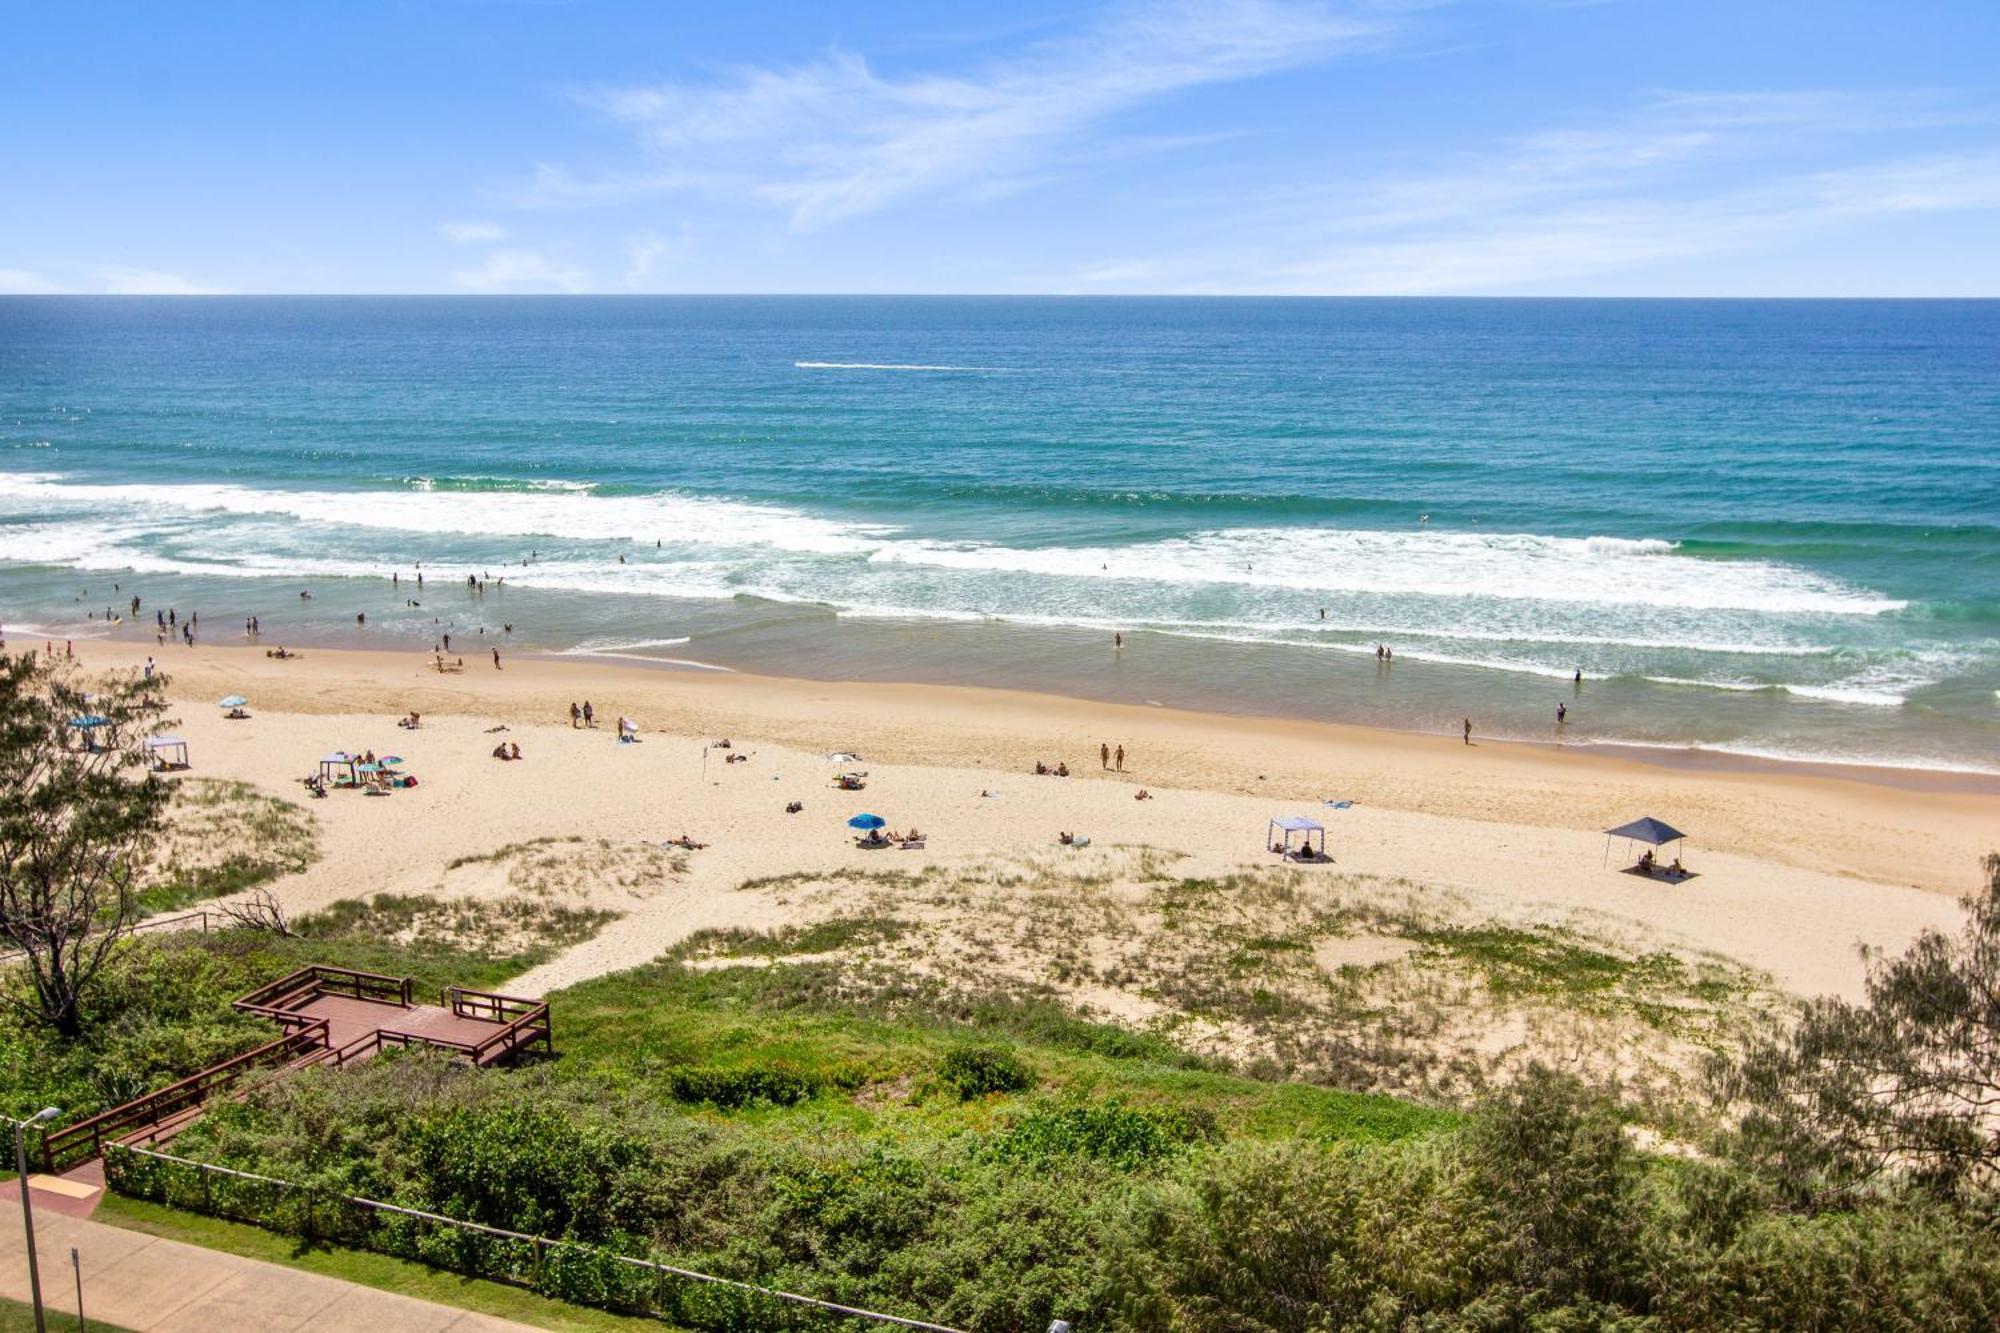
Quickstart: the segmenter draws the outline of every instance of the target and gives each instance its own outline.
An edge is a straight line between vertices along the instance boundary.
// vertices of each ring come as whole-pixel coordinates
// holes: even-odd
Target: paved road
[[[86,1315],[144,1333],[227,1333],[278,1330],[306,1333],[536,1333],[527,1326],[272,1264],[38,1209],[35,1221],[45,1300],[51,1312],[62,1311],[67,1321],[50,1320],[54,1328],[73,1327],[76,1295],[68,1251],[74,1245],[81,1254]],[[25,1302],[30,1298],[24,1244],[17,1205],[0,1214],[0,1294]]]

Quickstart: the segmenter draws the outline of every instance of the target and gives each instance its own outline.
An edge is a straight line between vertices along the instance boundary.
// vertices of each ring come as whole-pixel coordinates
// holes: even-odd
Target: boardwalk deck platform
[[[219,1096],[242,1097],[259,1082],[311,1065],[343,1066],[368,1059],[386,1048],[437,1048],[480,1067],[503,1063],[536,1046],[553,1051],[549,1006],[545,1002],[451,986],[441,992],[438,1005],[418,1003],[413,980],[314,964],[236,999],[233,1008],[269,1019],[283,1030],[283,1036],[130,1102],[45,1135],[40,1156],[46,1172],[59,1173],[100,1155],[106,1142],[156,1146],[166,1142],[199,1117],[205,1106]]]

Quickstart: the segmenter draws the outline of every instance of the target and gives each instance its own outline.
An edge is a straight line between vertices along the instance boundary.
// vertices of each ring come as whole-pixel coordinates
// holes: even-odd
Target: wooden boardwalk
[[[232,1007],[269,1019],[285,1032],[281,1037],[123,1105],[45,1135],[40,1155],[45,1171],[53,1175],[100,1156],[106,1143],[162,1144],[201,1115],[203,1108],[217,1096],[242,1097],[253,1083],[312,1065],[339,1067],[371,1058],[385,1048],[423,1047],[442,1050],[480,1067],[504,1062],[535,1046],[553,1050],[549,1006],[541,1001],[452,987],[445,988],[437,1005],[416,1003],[413,980],[314,964],[240,997]]]

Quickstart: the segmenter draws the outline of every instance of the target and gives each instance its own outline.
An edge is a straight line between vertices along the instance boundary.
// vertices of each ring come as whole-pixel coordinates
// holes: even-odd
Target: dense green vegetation
[[[960,995],[914,979],[898,992],[842,985],[837,961],[799,961],[799,937],[692,941],[673,958],[555,996],[562,1056],[521,1070],[480,1073],[414,1052],[343,1073],[313,1071],[215,1111],[176,1143],[177,1152],[303,1183],[322,1195],[358,1195],[972,1329],[1041,1331],[1054,1316],[1086,1329],[1877,1329],[1983,1330],[2000,1321],[2000,1238],[1988,1210],[1900,1188],[1815,1208],[1749,1158],[1678,1159],[1641,1153],[1608,1096],[1541,1069],[1463,1118],[1397,1101],[1243,1077],[1154,1040],[1083,1022],[1039,1001]],[[817,1327],[822,1318],[752,1297],[626,1271],[577,1250],[533,1267],[528,1251],[255,1192],[230,1196],[160,1176],[151,1185],[183,1203],[231,1208],[273,1226],[514,1279],[575,1301],[652,1309],[691,1329]],[[722,947],[754,963],[716,969],[685,965]]]
[[[65,1123],[107,1109],[279,1035],[271,1024],[230,1010],[229,1001],[256,986],[311,962],[324,962],[415,978],[431,994],[447,984],[492,988],[546,957],[553,948],[595,928],[596,919],[558,913],[549,937],[529,948],[488,949],[477,932],[466,941],[420,929],[433,913],[453,906],[383,896],[299,921],[295,939],[247,929],[130,937],[84,999],[83,1030],[77,1038],[65,1037],[17,1006],[0,1007],[0,1114],[23,1115],[48,1104],[62,1107]],[[12,972],[0,977],[0,985],[19,986],[22,979]]]
[[[1992,1052],[1971,1041],[2000,951],[2000,884],[1960,941],[1927,935],[1906,959],[1878,968],[1870,1006],[1816,1006],[1797,1033],[1758,1053],[1725,1090],[1759,1099],[1745,1133],[1669,1156],[1641,1151],[1615,1096],[1539,1066],[1463,1114],[1295,1082],[1258,1080],[1150,1036],[1087,1022],[1030,993],[973,994],[921,976],[851,978],[830,950],[890,928],[867,920],[776,935],[698,937],[655,964],[555,995],[559,1057],[512,1070],[476,1071],[425,1052],[392,1053],[350,1071],[310,1070],[219,1106],[174,1142],[175,1153],[297,1183],[287,1188],[226,1181],[114,1153],[113,1182],[155,1198],[257,1221],[316,1253],[329,1244],[437,1267],[502,1279],[572,1302],[656,1313],[700,1330],[822,1327],[825,1315],[616,1263],[631,1255],[970,1329],[1040,1332],[1059,1316],[1082,1330],[1573,1330],[1986,1329],[2000,1325],[2000,1208],[1980,1163],[1991,1130],[1897,1121],[1912,1149],[1974,1154],[1967,1170],[1901,1172],[1851,1141],[1822,1147],[1847,1056],[1878,1057],[1893,1039],[1906,1073],[1972,1099],[1992,1081]],[[128,1050],[170,1065],[234,1036],[222,1000],[312,955],[385,971],[494,983],[524,960],[473,956],[461,941],[500,937],[420,927],[437,905],[379,898],[302,923],[316,938],[293,942],[251,933],[132,943],[109,988],[99,1055]],[[1593,993],[1642,960],[1604,963],[1543,942],[1475,932],[1430,946],[1488,956],[1488,973]],[[539,1247],[341,1204],[355,1195],[568,1243]],[[4,1077],[17,1098],[61,1045],[16,1032]]]
[[[512,1285],[472,1278],[421,1263],[283,1234],[264,1228],[110,1193],[99,1206],[94,1219],[144,1233],[275,1264],[562,1333],[661,1333],[663,1325],[655,1319],[613,1314],[540,1296]],[[115,1330],[92,1319],[90,1329]],[[0,1320],[0,1333],[10,1333],[13,1327]],[[60,1332],[65,1325],[55,1320],[51,1325]]]

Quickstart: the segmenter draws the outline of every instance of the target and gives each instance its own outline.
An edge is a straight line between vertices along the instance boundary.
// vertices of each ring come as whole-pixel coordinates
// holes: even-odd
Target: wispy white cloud
[[[97,275],[106,293],[122,295],[230,295],[231,289],[198,283],[180,274],[165,271],[116,265],[98,267]]]
[[[38,295],[61,294],[71,290],[34,272],[24,269],[0,269],[0,294],[15,295]]]
[[[636,289],[642,286],[651,278],[660,259],[669,253],[671,245],[663,236],[649,232],[634,238],[627,247],[627,265],[623,276],[624,284],[628,289]]]
[[[444,238],[455,244],[491,243],[504,240],[508,233],[501,225],[488,221],[461,221],[440,223],[439,232]]]
[[[483,263],[474,268],[455,271],[452,276],[458,287],[470,291],[484,293],[580,292],[589,288],[589,276],[585,269],[553,260],[538,250],[527,248],[498,248],[488,253]]]
[[[1381,22],[1286,0],[1184,1],[1176,4],[1125,9],[1087,32],[1041,43],[1024,55],[963,74],[883,74],[860,55],[838,51],[812,63],[781,69],[745,69],[720,84],[601,89],[582,100],[635,132],[650,159],[640,167],[583,177],[553,163],[541,165],[524,202],[574,205],[694,188],[745,197],[783,211],[796,228],[809,229],[878,211],[900,201],[996,188],[996,182],[1033,180],[1047,153],[1130,108],[1179,92],[1315,63],[1380,34]]]
[[[1155,290],[1404,294],[1520,290],[1548,282],[1625,271],[1670,260],[1754,251],[1819,231],[1891,216],[2000,209],[2000,151],[1882,155],[1866,134],[1978,120],[1922,95],[1863,98],[1832,92],[1656,95],[1631,114],[1584,129],[1559,128],[1515,138],[1421,174],[1327,184],[1270,194],[1227,212],[1226,236],[1257,238],[1247,243],[1213,237],[1168,256],[1133,256],[1081,266],[1060,282],[1071,290],[1127,290],[1143,279]],[[1810,144],[1831,144],[1844,164],[1807,170],[1797,164]]]

